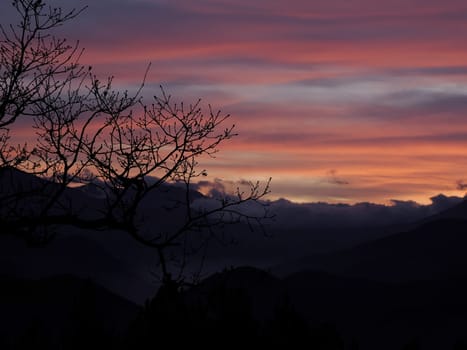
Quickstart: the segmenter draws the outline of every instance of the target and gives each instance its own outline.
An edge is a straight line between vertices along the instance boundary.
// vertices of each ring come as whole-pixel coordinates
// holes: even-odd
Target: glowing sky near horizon
[[[464,195],[456,183],[467,181],[467,5],[466,0],[287,0],[103,0],[97,1],[73,0],[59,5],[67,8],[89,6],[85,13],[64,29],[70,39],[78,39],[86,51],[81,62],[92,65],[102,75],[115,75],[117,85],[131,89],[139,84],[149,61],[152,65],[146,84],[146,96],[156,94],[159,84],[178,99],[190,102],[200,98],[232,116],[230,121],[236,124],[239,136],[223,146],[217,158],[205,164],[211,177],[234,181],[242,179],[263,180],[272,177],[273,198],[284,197],[300,202],[319,201],[352,203],[363,201],[385,203],[391,199],[426,201],[435,194]],[[10,4],[5,2],[0,5],[0,11]]]

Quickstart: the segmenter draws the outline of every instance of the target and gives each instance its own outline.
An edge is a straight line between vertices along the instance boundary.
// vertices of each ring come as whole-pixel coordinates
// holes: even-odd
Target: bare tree
[[[102,82],[90,69],[78,64],[82,52],[77,44],[69,46],[65,40],[51,36],[50,31],[75,18],[82,10],[66,12],[59,8],[51,8],[39,0],[16,0],[12,2],[20,17],[19,24],[0,28],[2,36],[0,43],[0,150],[1,156],[0,223],[9,233],[48,240],[59,227],[69,226],[89,230],[117,230],[125,232],[142,244],[153,248],[158,255],[161,274],[164,280],[182,279],[188,257],[203,250],[209,241],[224,225],[241,222],[253,226],[269,216],[262,198],[269,192],[269,183],[249,183],[247,187],[219,198],[202,198],[207,205],[200,205],[199,194],[191,188],[197,178],[207,173],[199,167],[199,159],[215,156],[221,144],[235,136],[234,125],[225,125],[229,117],[209,107],[205,113],[199,101],[189,105],[173,103],[171,96],[162,89],[150,104],[145,103],[141,95],[145,79],[136,94],[114,90],[112,77]],[[20,119],[30,120],[37,134],[37,142],[33,145],[13,146],[11,139],[11,127]],[[147,211],[147,203],[165,195],[170,189],[180,191],[163,210],[171,212],[173,223],[170,228],[155,219],[155,214]],[[79,192],[70,185],[78,182],[94,186],[101,198],[91,204],[78,201]],[[29,185],[16,181],[19,174],[16,169],[37,175]],[[245,208],[250,202],[263,211],[253,213]],[[172,277],[174,263],[178,267],[179,275]]]
[[[11,147],[8,142],[10,138],[9,127],[20,118],[36,116],[34,107],[38,104],[44,105],[44,100],[60,96],[69,85],[84,77],[87,72],[78,62],[82,52],[79,48],[78,43],[70,46],[65,39],[57,38],[50,33],[54,30],[79,15],[84,9],[65,12],[60,8],[47,7],[41,0],[14,0],[12,4],[19,16],[19,23],[6,26],[0,25],[0,133],[2,164],[11,164],[16,165],[24,161],[28,154],[24,148]],[[58,108],[54,105],[49,108]]]

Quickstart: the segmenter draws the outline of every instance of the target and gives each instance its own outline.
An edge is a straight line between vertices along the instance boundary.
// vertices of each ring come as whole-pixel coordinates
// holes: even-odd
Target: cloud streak
[[[460,195],[461,187],[454,185],[467,171],[467,75],[465,38],[467,34],[467,5],[462,0],[431,0],[395,1],[369,0],[290,1],[276,0],[200,0],[195,2],[186,0],[103,0],[91,3],[82,17],[62,31],[72,39],[78,39],[86,49],[82,63],[91,64],[102,75],[115,75],[117,85],[131,89],[138,85],[149,62],[153,63],[147,83],[149,99],[162,83],[170,93],[189,102],[200,98],[231,114],[240,136],[224,147],[216,159],[201,160],[213,177],[235,182],[241,178],[266,179],[272,175],[274,199],[282,196],[299,201],[387,202],[393,198],[429,203],[429,198],[440,192]],[[9,23],[9,2],[0,4],[0,21]],[[84,0],[71,0],[65,6],[79,8],[87,4]],[[329,173],[329,169],[338,169],[338,175]],[[20,134],[27,139],[27,129]],[[51,1],[64,7],[58,0]]]

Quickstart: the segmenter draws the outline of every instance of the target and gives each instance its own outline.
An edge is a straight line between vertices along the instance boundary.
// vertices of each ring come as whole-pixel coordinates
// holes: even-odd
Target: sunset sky
[[[63,29],[69,39],[78,40],[86,50],[81,63],[91,64],[100,75],[115,75],[117,86],[132,90],[139,84],[150,61],[152,65],[147,81],[145,94],[149,97],[157,93],[160,84],[179,101],[194,102],[198,98],[231,115],[239,136],[223,146],[216,159],[205,164],[211,177],[234,181],[243,179],[262,180],[272,177],[273,198],[283,197],[300,202],[322,201],[352,203],[364,201],[387,203],[392,199],[413,200],[424,203],[437,193],[463,196],[462,184],[467,183],[467,2],[462,0],[182,0],[67,0],[56,3],[65,8],[89,6],[81,16]],[[1,1],[0,10],[2,22],[10,6],[10,1]]]

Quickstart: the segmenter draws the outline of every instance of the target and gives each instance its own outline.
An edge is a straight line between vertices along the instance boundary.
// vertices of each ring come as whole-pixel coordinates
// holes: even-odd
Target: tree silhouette
[[[402,348],[405,350],[419,350],[421,348],[417,339],[413,339]]]
[[[462,339],[458,339],[455,343],[453,347],[453,350],[462,350],[467,349],[467,343]]]
[[[273,319],[272,320],[267,331],[267,340],[270,342],[269,347],[277,346],[282,348],[291,347],[300,347],[301,344],[310,344],[310,331],[309,326],[305,320],[298,314],[287,295],[286,295],[279,305],[275,307]]]
[[[78,62],[82,52],[77,45],[70,46],[65,39],[61,39],[51,35],[51,31],[79,15],[84,9],[65,12],[60,8],[47,7],[41,0],[16,0],[11,3],[19,16],[19,23],[11,24],[7,27],[0,25],[0,153],[2,165],[18,165],[24,163],[29,157],[31,152],[25,147],[14,147],[10,142],[10,127],[20,118],[38,116],[44,108],[51,112],[60,108],[65,109],[73,104],[73,99],[69,99],[68,103],[62,106],[58,103],[46,104],[62,95],[68,90],[71,83],[75,83],[85,78],[87,72]]]
[[[102,80],[89,68],[78,63],[82,53],[78,43],[69,45],[66,39],[54,37],[54,30],[78,16],[84,9],[65,12],[59,7],[50,7],[42,0],[13,0],[13,6],[19,16],[19,23],[0,27],[0,221],[5,233],[19,235],[35,241],[48,241],[60,227],[71,226],[79,229],[124,231],[141,244],[154,248],[158,258],[162,281],[181,281],[190,256],[203,252],[209,240],[226,224],[242,222],[252,226],[268,216],[267,209],[261,200],[269,191],[269,183],[252,182],[229,195],[205,201],[208,205],[195,204],[198,193],[192,190],[193,182],[207,173],[199,167],[199,159],[215,156],[221,144],[235,136],[234,125],[225,125],[229,117],[209,107],[205,113],[199,100],[192,104],[177,103],[162,89],[149,105],[141,96],[146,76],[137,92],[131,93],[114,89],[112,77]],[[154,213],[143,208],[155,198],[170,196],[170,205],[163,208],[174,224],[169,229],[154,220]],[[15,137],[14,126],[21,120],[34,128],[37,138],[33,145],[18,143]],[[78,183],[94,189],[99,197],[94,203],[83,203],[76,199],[78,195],[73,186]],[[249,202],[263,210],[252,215],[241,206]],[[178,191],[176,195],[167,194],[170,189]],[[174,265],[178,270],[177,275],[173,275]]]
[[[255,345],[262,344],[259,331],[259,322],[254,319],[251,308],[251,301],[245,291],[220,285],[210,290],[207,296],[207,303],[188,301],[185,294],[178,289],[176,285],[165,284],[159,290],[155,297],[147,303],[139,316],[131,326],[129,331],[128,342],[128,348],[149,348],[155,344],[166,347],[175,346],[188,347],[237,349],[244,344]]]

